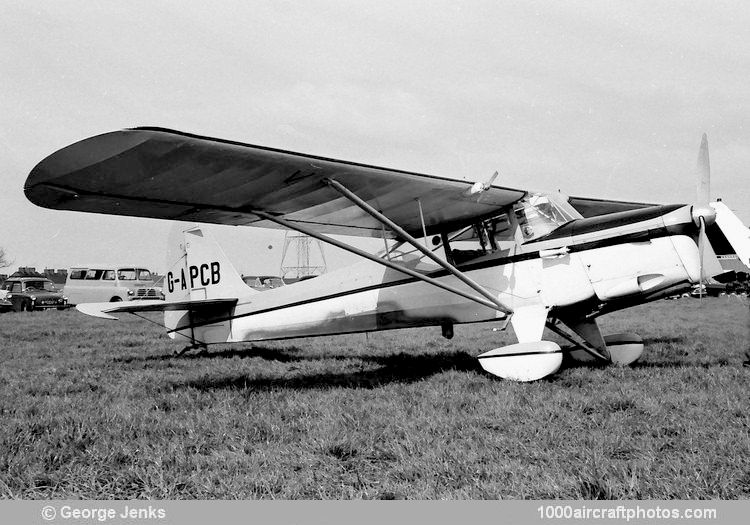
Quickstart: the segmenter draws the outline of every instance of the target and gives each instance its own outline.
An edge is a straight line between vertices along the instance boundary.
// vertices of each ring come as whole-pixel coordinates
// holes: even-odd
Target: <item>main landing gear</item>
[[[644,348],[643,340],[639,335],[632,333],[621,333],[602,335],[595,319],[567,321],[554,320],[547,323],[549,329],[571,342],[572,346],[563,349],[567,359],[574,363],[587,364],[606,364],[629,365],[633,363],[642,355]]]
[[[536,341],[516,344],[494,349],[484,353],[478,356],[480,364],[484,370],[501,378],[523,382],[533,381],[541,379],[558,371],[562,363],[563,356],[561,348],[557,343],[550,341]]]
[[[173,357],[180,357],[193,350],[197,350],[196,354],[201,355],[206,354],[208,351],[207,345],[203,343],[195,343],[186,346],[180,350],[174,350],[172,353]]]
[[[540,306],[531,306],[516,311],[511,319],[519,343],[491,350],[478,356],[481,366],[488,372],[501,378],[524,382],[541,379],[558,371],[563,363],[563,355],[572,362],[628,365],[636,361],[643,352],[644,345],[640,335],[629,333],[602,335],[595,319],[547,319],[548,309]],[[570,347],[562,348],[555,342],[541,340],[545,327],[572,343]]]
[[[541,305],[530,305],[516,310],[510,320],[519,343],[491,350],[478,356],[480,364],[486,371],[501,378],[525,382],[541,379],[556,372],[561,366],[563,357],[561,348],[557,343],[550,341],[543,341],[542,337],[548,315],[549,309]]]
[[[637,334],[633,333],[618,333],[614,334],[605,335],[604,339],[611,363],[619,365],[629,365],[635,362],[640,357],[644,349],[643,339]],[[579,346],[564,349],[566,355],[572,362],[584,364],[589,363],[594,363],[598,360],[592,356]]]

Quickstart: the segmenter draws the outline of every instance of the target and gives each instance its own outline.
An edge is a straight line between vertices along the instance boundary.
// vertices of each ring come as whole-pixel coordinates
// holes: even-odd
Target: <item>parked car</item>
[[[86,303],[127,301],[131,300],[164,299],[162,288],[156,286],[151,272],[145,268],[134,266],[115,266],[98,264],[73,267],[69,269],[64,291],[71,305]]]
[[[59,289],[55,287],[51,280],[43,277],[10,277],[3,283],[2,288],[5,295],[5,300],[11,303],[13,310],[18,311],[29,311],[54,308],[61,310],[68,308],[68,300]]]
[[[13,305],[10,301],[6,299],[5,295],[5,291],[0,291],[0,313],[11,311],[13,309]]]

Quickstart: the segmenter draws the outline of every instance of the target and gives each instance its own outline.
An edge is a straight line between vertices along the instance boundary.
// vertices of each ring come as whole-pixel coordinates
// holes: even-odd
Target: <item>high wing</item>
[[[428,234],[456,230],[491,215],[524,197],[525,191],[493,186],[481,191],[481,198],[470,190],[473,183],[331,159],[157,128],[136,128],[112,132],[85,139],[50,155],[32,170],[25,184],[25,194],[33,203],[47,208],[187,221],[277,228],[276,224],[255,214],[260,212],[325,233],[376,237],[384,234],[393,238],[395,234],[332,187],[330,181],[339,183],[411,234],[422,237],[421,212]]]
[[[580,197],[569,197],[569,203],[585,218],[607,214],[626,211],[656,206],[658,204],[652,204],[636,202],[609,200]]]

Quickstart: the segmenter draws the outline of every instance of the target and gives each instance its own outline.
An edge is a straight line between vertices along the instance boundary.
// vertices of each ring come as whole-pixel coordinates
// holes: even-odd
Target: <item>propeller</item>
[[[714,249],[706,232],[707,227],[715,224],[726,239],[733,250],[744,265],[750,268],[750,231],[730,209],[722,201],[711,202],[710,191],[710,167],[707,136],[704,132],[701,142],[697,162],[697,174],[696,201],[691,211],[693,221],[699,229],[698,242],[699,266],[699,293],[702,298],[705,288],[705,283],[709,278],[724,272],[718,261]]]
[[[707,224],[713,224],[716,219],[716,212],[710,205],[710,162],[709,157],[707,135],[704,133],[701,140],[697,162],[697,175],[696,202],[692,209],[692,215],[693,221],[699,228],[698,242],[699,264],[699,296],[702,301],[706,279],[705,270],[705,253],[707,243],[710,247],[710,242],[706,234],[706,228]]]
[[[712,224],[716,217],[716,213],[710,206],[710,162],[708,148],[707,134],[703,133],[697,161],[697,171],[696,204],[693,208],[692,214],[694,222],[699,226],[698,246],[699,256],[699,296],[702,301],[704,289],[705,275],[704,270],[705,260],[704,256],[706,243],[710,242],[706,235],[706,222],[707,216]]]
[[[485,182],[476,182],[463,194],[470,197],[479,194],[478,203],[481,198],[482,194],[490,189],[494,180],[498,177],[499,173],[498,171],[495,171],[493,175]]]

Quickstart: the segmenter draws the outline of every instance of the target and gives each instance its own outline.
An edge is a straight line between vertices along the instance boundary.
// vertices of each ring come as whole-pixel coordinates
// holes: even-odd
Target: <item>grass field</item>
[[[453,341],[441,339],[439,327],[213,348],[208,355],[171,358],[174,345],[158,327],[132,316],[115,323],[93,319],[73,311],[0,314],[0,496],[7,498],[296,498],[319,499],[359,498],[476,499],[501,498],[750,498],[750,369],[741,366],[748,343],[748,304],[732,298],[665,300],[603,317],[604,332],[635,331],[648,343],[642,360],[632,367],[568,368],[546,380],[527,384],[506,382],[483,373],[473,355],[512,341],[509,335],[492,332],[492,324],[458,326]]]

